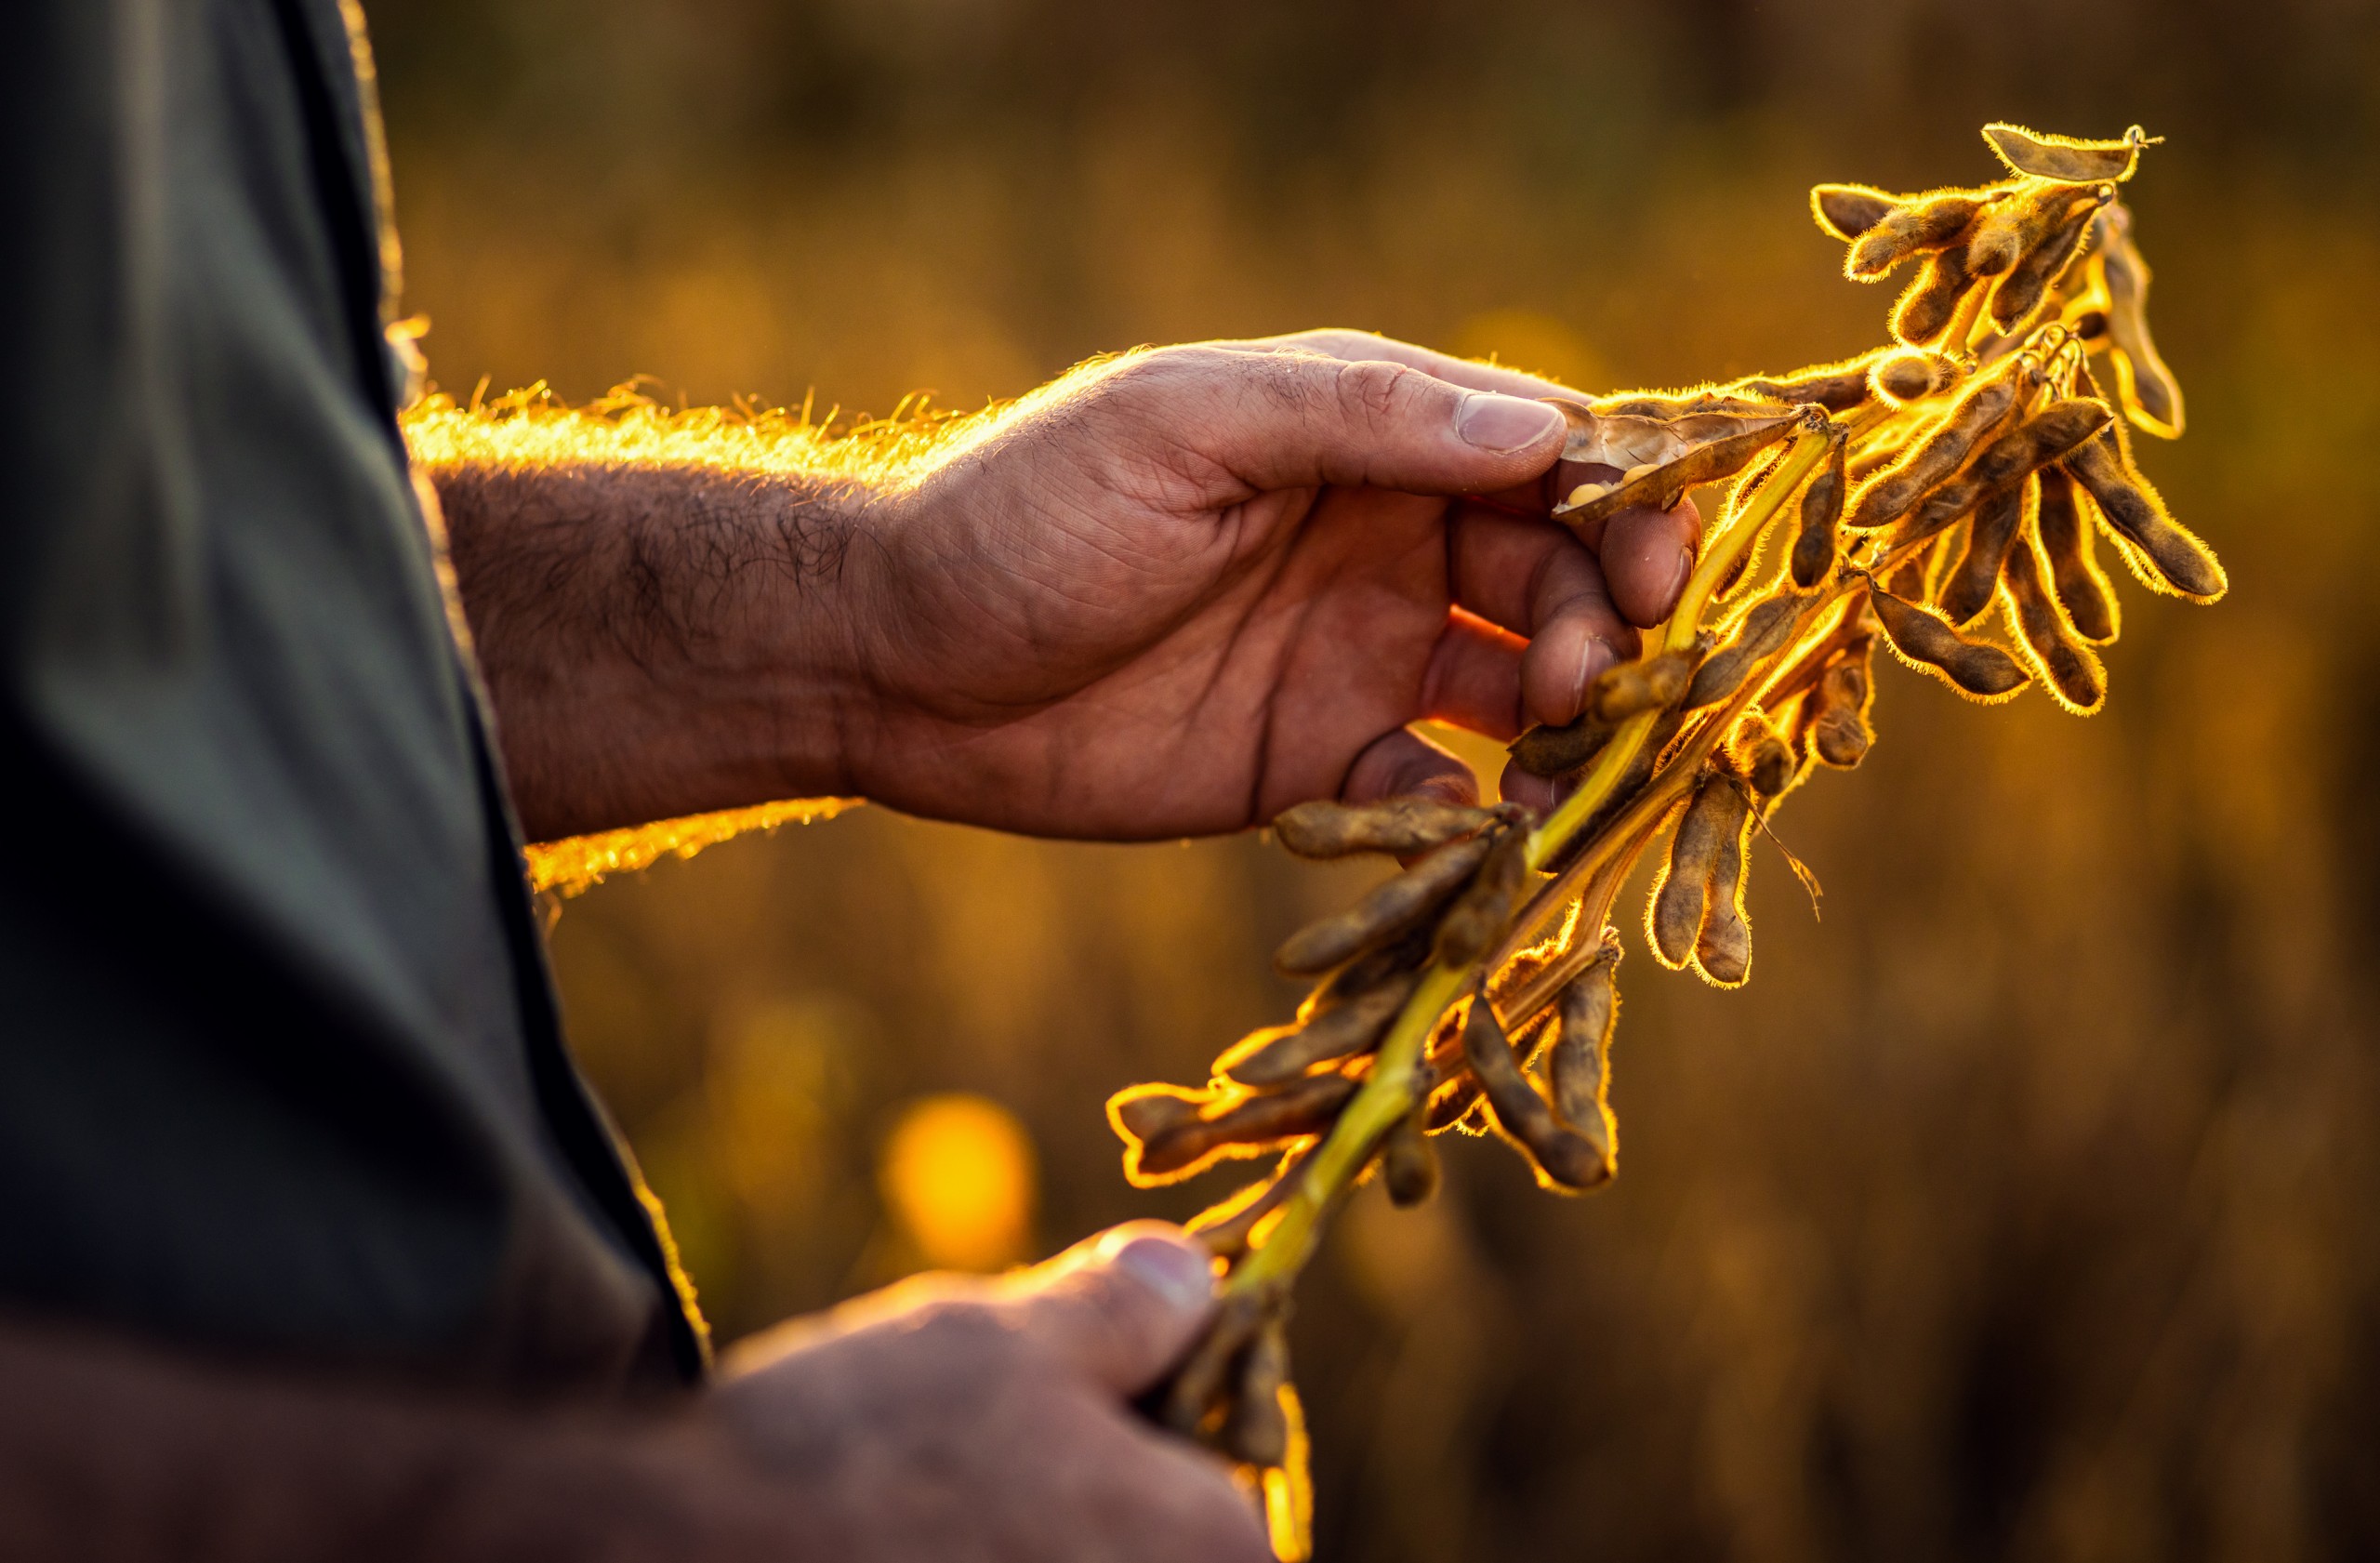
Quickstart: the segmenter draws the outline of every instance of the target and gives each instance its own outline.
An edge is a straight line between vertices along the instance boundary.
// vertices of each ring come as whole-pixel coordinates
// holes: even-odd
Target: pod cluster
[[[2118,192],[2154,141],[2138,131],[2093,142],[1994,124],[1983,132],[2003,176],[1981,186],[1902,194],[1862,185],[1819,185],[1811,209],[1863,282],[1914,269],[1874,350],[1789,374],[1557,403],[1570,425],[1564,456],[1592,471],[1553,510],[1590,536],[1618,511],[1725,485],[1676,619],[1589,688],[1576,721],[1520,735],[1512,762],[1575,795],[1542,822],[1514,806],[1461,807],[1426,799],[1299,804],[1273,822],[1280,844],[1309,859],[1387,854],[1402,867],[1352,907],[1299,930],[1278,950],[1276,967],[1312,986],[1293,1018],[1226,1047],[1200,1086],[1133,1085],[1108,1103],[1132,1182],[1167,1185],[1234,1159],[1266,1158],[1266,1171],[1192,1223],[1232,1276],[1218,1319],[1162,1395],[1161,1419],[1244,1464],[1271,1500],[1276,1552],[1302,1556],[1305,1435],[1288,1366],[1289,1286],[1317,1222],[1358,1182],[1377,1178],[1399,1205],[1427,1199],[1439,1179],[1431,1136],[1454,1128],[1497,1134],[1549,1189],[1583,1193],[1614,1177],[1618,1137],[1607,1097],[1620,942],[1610,917],[1619,888],[1647,855],[1658,864],[1642,924],[1653,959],[1729,988],[1751,975],[1748,866],[1778,804],[1818,768],[1856,768],[1872,747],[1877,647],[1975,701],[2005,701],[2037,682],[2064,709],[2087,715],[2106,700],[2105,648],[2121,627],[2102,546],[2153,591],[2207,603],[2228,584],[2208,546],[2175,521],[2136,461],[2132,434],[2179,435],[2184,402],[2145,318],[2149,276]],[[1307,1224],[1286,1263],[1267,1246],[1295,1218]]]

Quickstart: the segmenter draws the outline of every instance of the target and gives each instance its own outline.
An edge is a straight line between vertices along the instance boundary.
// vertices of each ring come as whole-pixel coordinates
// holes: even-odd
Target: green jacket
[[[0,434],[0,762],[12,805],[0,877],[0,1180],[14,1217],[0,1251],[0,1305],[274,1360],[350,1364],[519,1393],[600,1393],[699,1375],[704,1352],[627,1164],[567,1058],[476,681],[456,645],[395,421],[403,372],[384,336],[396,280],[368,56],[350,1],[16,0],[0,13],[0,328],[18,375]]]

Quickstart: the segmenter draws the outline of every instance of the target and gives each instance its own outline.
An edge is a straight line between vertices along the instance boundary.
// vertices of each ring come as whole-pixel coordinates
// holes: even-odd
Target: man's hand
[[[1424,789],[1468,798],[1469,773],[1406,726],[1426,717],[1507,740],[1528,722],[1570,721],[1594,674],[1637,648],[1634,626],[1659,622],[1686,579],[1699,524],[1690,507],[1617,517],[1592,550],[1545,514],[1581,473],[1556,471],[1564,421],[1532,398],[1560,388],[1356,333],[1163,349],[1098,367],[1055,387],[882,507],[846,560],[844,610],[866,693],[844,722],[853,773],[865,794],[914,812],[1037,833],[1129,839],[1205,833],[1263,824],[1289,803],[1322,795],[1363,799]],[[1543,785],[1514,772],[1507,789],[1541,806]]]
[[[530,1410],[485,1398],[405,1394],[387,1381],[268,1370],[0,1316],[0,1512],[8,1521],[7,1556],[148,1563],[163,1558],[236,1558],[251,1563],[369,1557],[397,1563],[509,1563],[536,1556],[691,1563],[989,1563],[1130,1557],[1136,1563],[1260,1563],[1270,1556],[1253,1512],[1215,1459],[1136,1420],[1126,1399],[1164,1374],[1210,1313],[1212,1281],[1205,1251],[1173,1228],[1148,1223],[1119,1228],[1036,1269],[993,1282],[929,1277],[755,1343],[715,1390],[644,1411],[572,1405]]]
[[[1077,372],[957,439],[923,470],[820,479],[791,462],[736,467],[734,445],[659,456],[588,418],[541,457],[456,412],[414,429],[449,520],[455,566],[491,693],[517,805],[533,840],[794,796],[859,793],[919,814],[1051,836],[1156,838],[1256,826],[1304,798],[1473,790],[1463,767],[1406,729],[1432,717],[1498,738],[1576,715],[1588,682],[1670,610],[1699,530],[1693,510],[1624,512],[1583,543],[1546,515],[1554,499],[1595,470],[1559,464],[1563,419],[1533,399],[1562,388],[1358,332],[1159,349]],[[1543,806],[1545,784],[1508,772],[1507,793]]]
[[[1126,1401],[1157,1382],[1190,1346],[1211,1310],[1213,1278],[1206,1250],[1170,1227],[1143,1222],[1114,1230],[1028,1272],[992,1282],[929,1277],[749,1342],[732,1358],[713,1408],[758,1469],[786,1478],[830,1546],[821,1552],[857,1563],[906,1563],[913,1559],[1134,1558],[1137,1563],[1260,1563],[1271,1556],[1250,1504],[1236,1491],[1220,1461],[1138,1419]]]

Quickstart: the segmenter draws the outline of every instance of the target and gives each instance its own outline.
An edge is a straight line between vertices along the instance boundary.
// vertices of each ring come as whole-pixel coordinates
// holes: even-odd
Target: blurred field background
[[[1557,4],[1551,0],[377,0],[379,45],[410,288],[443,388],[549,382],[579,401],[641,372],[664,396],[889,410],[913,391],[957,408],[1019,392],[1091,352],[1150,341],[1355,325],[1551,372],[1593,391],[1792,366],[1876,341],[1889,293],[1844,283],[1804,204],[1820,178],[1912,187],[1988,177],[1982,121],[2112,135],[2135,119],[2170,137],[2129,193],[2156,277],[2154,321],[2192,402],[2189,438],[2144,457],[2179,515],[2219,547],[2236,586],[2214,610],[2129,593],[2108,713],[2078,722],[2036,695],[1985,712],[1897,670],[1883,680],[1876,753],[1797,796],[1778,828],[1827,886],[1822,923],[1766,848],[1754,873],[1755,981],[1725,996],[1631,956],[1617,1073],[1624,1176],[1592,1200],[1540,1197],[1501,1150],[1454,1146],[1448,1195],[1418,1214],[1359,1203],[1306,1287],[1295,1339],[1316,1435],[1326,1559],[2303,1559],[2380,1556],[2380,1027],[2374,1025],[2380,642],[2380,16],[2355,0]],[[723,1337],[934,1263],[998,1267],[1133,1213],[1185,1214],[1228,1184],[1151,1197],[1123,1186],[1099,1102],[1128,1080],[1196,1077],[1217,1046],[1291,1001],[1263,960],[1275,940],[1362,877],[1287,865],[1254,839],[1129,848],[1018,841],[863,810],[615,881],[567,905],[553,936],[575,1042],[647,1166]]]

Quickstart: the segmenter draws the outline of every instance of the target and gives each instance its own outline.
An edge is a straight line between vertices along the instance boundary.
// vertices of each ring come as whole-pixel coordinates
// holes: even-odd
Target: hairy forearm
[[[840,730],[853,700],[839,600],[846,560],[876,490],[853,473],[809,470],[747,440],[725,451],[656,444],[611,420],[559,412],[528,423],[457,413],[411,432],[443,510],[459,593],[496,716],[500,741],[523,827],[535,841],[779,799],[849,791]]]
[[[283,1378],[197,1361],[120,1340],[0,1322],[0,1503],[10,1556],[117,1563],[181,1559],[513,1563],[544,1558],[744,1562],[813,1556],[803,1518],[720,1437],[691,1414],[541,1414],[416,1398],[334,1382]]]

